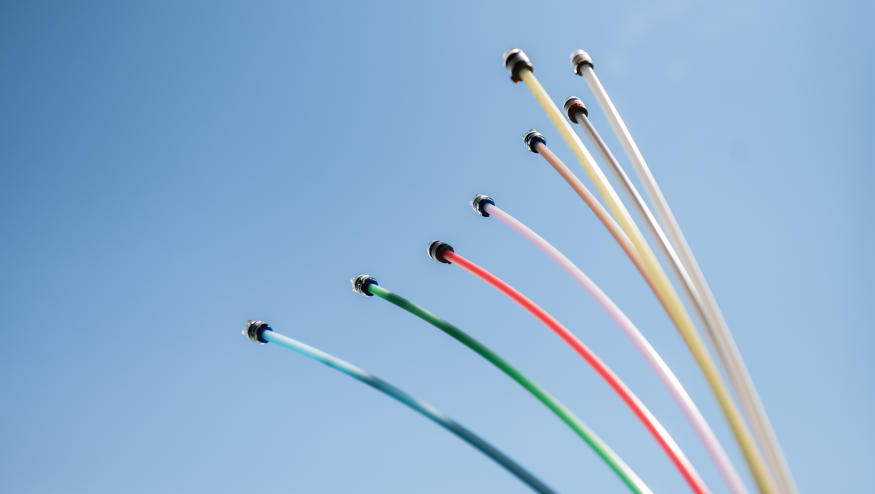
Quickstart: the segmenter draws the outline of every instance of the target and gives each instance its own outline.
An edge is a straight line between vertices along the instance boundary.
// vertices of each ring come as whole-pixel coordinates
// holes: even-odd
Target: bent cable
[[[677,293],[640,231],[608,180],[593,158],[532,72],[532,67],[527,58],[511,50],[505,54],[505,64],[512,72],[512,79],[522,80],[555,126],[591,179],[616,220],[634,246],[649,276],[648,282],[655,291],[663,306],[697,363],[720,407],[740,448],[759,489],[765,494],[775,493],[775,486],[751,434],[723,381],[722,377]]]
[[[271,342],[292,350],[324,364],[380,391],[420,413],[477,449],[503,467],[536,492],[547,494],[556,494],[553,490],[515,461],[482,438],[460,424],[445,416],[428,404],[419,400],[391,384],[347,362],[308,345],[273,331],[266,323],[251,321],[249,326],[244,332],[248,332],[251,339],[261,343]]]
[[[533,130],[525,135],[529,149],[542,156],[581,198],[613,236],[640,273],[672,321],[697,363],[717,400],[759,489],[767,494],[774,492],[774,487],[759,452],[741,415],[734,403],[709,353],[673,287],[634,222],[628,224],[630,228],[622,230],[622,224],[612,218],[588,189],[548,147],[542,135]]]
[[[439,329],[477,353],[503,372],[534,396],[564,422],[604,461],[632,492],[643,494],[652,492],[637,475],[620,457],[565,406],[545,390],[475,338],[416,304],[378,285],[371,277],[360,290],[364,294],[375,295],[416,316]]]
[[[522,307],[552,331],[588,363],[619,397],[640,421],[667,455],[693,492],[698,493],[710,492],[689,460],[667,431],[650,411],[613,371],[604,363],[585,345],[577,337],[539,306],[499,278],[478,265],[455,253],[449,245],[435,242],[430,250],[433,258],[446,263],[457,265],[493,287]]]
[[[636,212],[648,230],[649,234],[655,241],[678,283],[681,287],[700,325],[706,329],[706,335],[710,329],[700,294],[696,292],[691,279],[666,235],[659,223],[627,174],[588,118],[588,113],[579,98],[572,97],[565,101],[569,119],[579,124],[602,158],[607,163],[615,178],[620,184],[623,191],[635,208]],[[574,109],[568,109],[571,101]]]
[[[636,143],[615,106],[595,73],[591,62],[577,65],[574,70],[585,79],[635,170],[652,204],[672,243],[677,250],[679,257],[703,303],[703,308],[708,322],[706,330],[746,416],[756,434],[771,471],[775,476],[784,494],[791,494],[797,492],[793,477],[748,371],[714,296],[666,200]]]
[[[672,396],[708,451],[733,494],[747,494],[747,489],[717,437],[696,405],[676,376],[659,354],[623,311],[576,265],[555,247],[523,223],[493,203],[491,199],[487,201],[482,200],[483,196],[479,196],[480,213],[486,216],[493,216],[526,239],[550,258],[585,290],[619,327],[645,359]]]

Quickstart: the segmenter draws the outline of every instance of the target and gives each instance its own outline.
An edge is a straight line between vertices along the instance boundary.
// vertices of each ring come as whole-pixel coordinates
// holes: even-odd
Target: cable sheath
[[[549,257],[580,285],[612,319],[629,339],[654,371],[677,403],[703,443],[720,471],[731,491],[735,494],[747,494],[747,489],[717,437],[696,405],[676,376],[659,354],[623,311],[576,265],[555,247],[513,216],[495,205],[487,203],[483,207],[486,213],[494,217],[518,233]]]
[[[499,278],[453,251],[445,250],[442,255],[449,262],[457,265],[492,286],[522,307],[551,330],[586,361],[620,398],[651,434],[678,470],[692,491],[699,494],[709,492],[704,483],[686,456],[661,424],[629,388],[587,347],[569,331],[539,306]]]
[[[378,285],[371,283],[365,288],[368,292],[385,300],[431,324],[477,353],[495,366],[528,391],[572,429],[614,472],[632,492],[642,494],[653,493],[627,464],[571,411],[550,394],[486,346],[465,332],[414,303]]]
[[[553,122],[593,182],[612,214],[635,248],[643,265],[645,278],[669,316],[697,363],[720,407],[741,450],[759,488],[765,494],[775,493],[771,479],[750,432],[723,381],[722,377],[676,291],[628,211],[620,200],[610,183],[554,103],[529,69],[525,68],[519,71],[519,78],[524,82]]]
[[[488,456],[538,493],[555,494],[552,489],[508,456],[474,433],[460,424],[445,416],[428,404],[419,400],[391,384],[347,362],[322,351],[269,329],[265,329],[261,336],[269,342],[285,347],[324,364],[380,391],[418,412],[444,428]]]
[[[634,168],[671,242],[676,249],[679,260],[689,276],[693,288],[699,297],[699,302],[706,322],[704,329],[724,369],[746,417],[757,436],[759,445],[763,450],[768,466],[784,494],[795,494],[797,490],[791,471],[743,359],[707,281],[681,229],[643,156],[615,106],[592,68],[587,65],[581,74],[590,88]],[[770,479],[757,479],[762,491],[769,492],[773,489]],[[744,450],[749,465],[753,461]]]

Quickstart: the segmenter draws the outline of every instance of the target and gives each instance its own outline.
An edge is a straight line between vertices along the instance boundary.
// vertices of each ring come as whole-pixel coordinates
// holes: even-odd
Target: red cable
[[[630,389],[586,346],[567,329],[545,311],[532,301],[503,281],[481,267],[450,250],[446,249],[441,252],[442,257],[451,263],[455,264],[489,284],[521,306],[560,337],[563,341],[580,355],[620,397],[649,431],[680,472],[693,492],[700,494],[706,494],[708,490],[690,462],[665,429]]]

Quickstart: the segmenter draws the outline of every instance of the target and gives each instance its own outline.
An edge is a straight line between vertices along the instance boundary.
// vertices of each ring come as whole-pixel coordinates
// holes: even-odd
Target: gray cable
[[[796,486],[775,434],[739,351],[707,282],[665,198],[619,113],[593,70],[591,61],[584,60],[577,64],[573,63],[576,72],[585,79],[626,153],[643,185],[660,221],[665,227],[667,234],[659,229],[652,214],[644,214],[638,203],[644,201],[633,187],[627,189],[628,176],[618,177],[624,188],[631,197],[648,228],[659,241],[661,251],[668,259],[673,271],[690,302],[726,373],[731,385],[764,453],[765,459],[782,492],[786,494],[797,494]],[[612,166],[622,170],[618,163],[605,158]],[[672,244],[679,250],[674,251]]]

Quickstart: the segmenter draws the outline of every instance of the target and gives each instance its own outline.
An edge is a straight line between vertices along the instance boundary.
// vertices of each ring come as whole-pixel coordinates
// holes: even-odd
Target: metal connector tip
[[[435,240],[429,244],[428,249],[428,255],[433,259],[442,263],[450,264],[450,262],[444,258],[444,253],[448,251],[455,252],[452,246],[448,244],[441,241]]]
[[[368,285],[378,285],[377,280],[373,277],[369,275],[365,274],[360,274],[350,279],[352,286],[353,291],[360,294],[364,296],[372,296],[374,295],[367,290]]]
[[[263,331],[270,329],[270,327],[268,323],[261,321],[248,320],[246,326],[243,330],[243,334],[249,338],[252,341],[259,344],[264,344],[269,342],[263,337]]]
[[[575,74],[582,75],[582,71],[584,66],[594,67],[592,59],[590,55],[586,51],[579,49],[572,52],[570,56],[571,64],[574,70]]]
[[[588,110],[581,99],[575,96],[569,96],[564,103],[564,109],[568,118],[574,123],[579,123],[577,117],[581,112],[586,117],[588,117]]]
[[[488,204],[495,205],[494,200],[490,196],[482,194],[478,194],[471,200],[471,205],[475,212],[479,214],[484,217],[488,217],[491,215],[485,211],[485,205]]]
[[[532,152],[537,154],[536,145],[538,142],[542,143],[546,145],[546,140],[543,135],[533,128],[523,133],[523,139],[526,149]]]
[[[506,51],[503,55],[503,61],[505,66],[511,75],[511,80],[516,83],[520,80],[518,77],[519,71],[524,68],[533,69],[530,59],[527,56],[521,49],[515,48]]]

